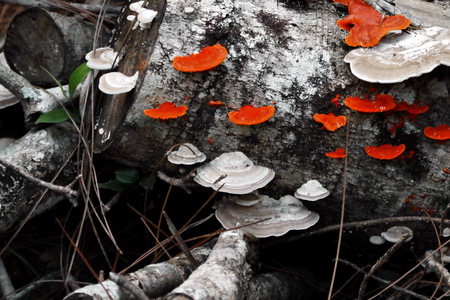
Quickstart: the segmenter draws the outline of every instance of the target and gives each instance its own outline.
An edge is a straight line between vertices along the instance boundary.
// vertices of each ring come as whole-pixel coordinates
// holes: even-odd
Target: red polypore
[[[350,32],[345,41],[348,45],[353,46],[371,47],[377,45],[381,38],[388,32],[394,30],[401,30],[407,28],[411,22],[410,20],[401,15],[389,16],[382,15],[369,5],[361,0],[334,0],[334,1],[348,6],[349,15],[344,19],[337,21],[338,26],[343,29]]]
[[[345,150],[343,148],[339,148],[337,149],[333,152],[329,152],[325,153],[326,156],[332,158],[344,158],[346,155]]]
[[[364,98],[354,97],[347,97],[344,102],[346,106],[354,110],[361,112],[373,113],[378,112],[382,112],[394,109],[396,106],[394,99],[389,95],[381,94],[376,96],[374,100]]]
[[[402,154],[406,148],[407,147],[403,144],[397,145],[399,146],[395,146],[388,144],[384,144],[386,145],[379,146],[375,146],[365,147],[365,150],[368,155],[377,159],[381,159],[388,160],[395,158]]]
[[[243,125],[253,125],[265,122],[269,119],[274,115],[275,109],[273,106],[264,106],[257,108],[251,105],[245,105],[237,111],[233,111],[227,114],[230,121],[236,124]]]
[[[185,115],[186,112],[188,108],[185,105],[176,107],[176,105],[170,102],[164,102],[157,108],[150,109],[144,110],[144,114],[151,118],[160,119],[173,119]]]
[[[339,116],[335,117],[333,113],[328,113],[330,114],[316,114],[313,116],[314,120],[323,124],[326,129],[330,131],[334,131],[343,126],[345,126],[346,122],[346,117],[344,116]]]
[[[207,103],[211,106],[221,106],[224,104],[220,101],[217,101],[211,100]]]
[[[219,44],[215,44],[217,45],[206,47],[200,51],[201,52],[187,56],[178,56],[174,58],[172,64],[174,68],[180,71],[185,72],[198,72],[208,70],[219,65],[226,58],[228,53],[225,47],[224,47]]]
[[[441,140],[441,141],[445,140],[450,139],[450,126],[445,124],[443,124],[436,127],[427,127],[424,129],[424,133],[426,137],[437,140]]]

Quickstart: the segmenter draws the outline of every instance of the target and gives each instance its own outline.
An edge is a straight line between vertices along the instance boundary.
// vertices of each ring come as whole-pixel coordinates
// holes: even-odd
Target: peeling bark
[[[420,199],[420,205],[435,210],[443,209],[447,203],[449,179],[442,169],[450,164],[450,143],[438,144],[425,137],[422,132],[425,127],[447,123],[450,112],[450,79],[448,67],[439,67],[434,72],[396,84],[386,85],[365,83],[352,76],[343,58],[350,49],[344,43],[346,32],[338,28],[335,22],[346,15],[347,9],[334,5],[329,1],[250,1],[230,0],[218,1],[207,0],[197,1],[189,0],[168,2],[165,18],[159,30],[159,36],[142,86],[135,93],[135,99],[116,138],[104,154],[114,160],[150,171],[173,144],[191,142],[212,159],[224,152],[241,150],[257,164],[273,168],[278,175],[262,192],[274,197],[292,193],[309,179],[317,179],[332,193],[328,199],[307,206],[322,216],[318,226],[337,223],[342,192],[343,172],[343,160],[326,158],[324,153],[346,146],[346,128],[333,132],[324,131],[312,118],[315,113],[346,114],[349,118],[349,140],[346,221],[353,221],[415,213],[403,201],[410,195],[427,195]],[[413,121],[407,119],[404,126],[391,136],[388,130],[397,120],[380,114],[363,114],[350,111],[341,104],[337,108],[329,101],[337,95],[348,96],[375,95],[368,91],[370,87],[376,88],[376,92],[391,94],[398,102],[405,101],[411,104],[417,100],[430,105],[430,110]],[[228,48],[229,54],[224,63],[210,71],[198,73],[182,73],[173,69],[171,62],[174,56],[191,54],[217,42]],[[257,106],[274,104],[277,111],[274,117],[263,124],[252,126],[233,125],[227,118],[228,106],[212,107],[208,105],[208,100],[220,100],[235,109],[249,103]],[[407,152],[414,151],[412,159],[384,161],[374,159],[366,155],[364,146],[406,143]],[[142,114],[144,109],[155,107],[166,101],[189,106],[188,114],[180,119],[164,121],[151,119]],[[162,171],[176,176],[175,169],[168,163],[162,166]],[[185,8],[194,8],[190,14]]]

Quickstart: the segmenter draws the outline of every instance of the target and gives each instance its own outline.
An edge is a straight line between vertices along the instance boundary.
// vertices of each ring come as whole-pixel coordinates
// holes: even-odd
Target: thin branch
[[[404,288],[395,285],[390,286],[394,289],[404,293],[415,297],[422,300],[429,300],[429,298],[425,296],[416,293]],[[351,267],[358,271],[363,273],[366,274],[367,272],[363,269],[352,263],[348,261],[343,259],[339,259],[339,262]],[[376,276],[372,276],[373,279],[386,285],[391,285],[392,283]]]
[[[143,290],[138,287],[138,286],[133,284],[129,281],[123,276],[119,274],[111,272],[109,274],[109,279],[115,283],[119,286],[123,288],[133,295],[136,299],[143,300],[151,300],[145,294]]]
[[[405,243],[407,239],[411,237],[411,235],[407,234],[409,235],[405,235],[390,248],[389,248],[383,256],[381,256],[368,272],[365,275],[360,285],[359,293],[358,296],[358,300],[362,300],[365,294],[369,279],[373,276],[376,271],[380,268],[387,262],[388,262],[391,256]]]
[[[67,186],[64,186],[56,185],[52,183],[44,181],[35,177],[31,174],[17,167],[2,159],[0,159],[0,165],[2,165],[7,168],[11,169],[15,172],[19,173],[21,176],[34,183],[37,185],[50,190],[57,193],[62,194],[69,198],[76,198],[78,195],[77,191],[74,190],[70,188],[71,184]]]

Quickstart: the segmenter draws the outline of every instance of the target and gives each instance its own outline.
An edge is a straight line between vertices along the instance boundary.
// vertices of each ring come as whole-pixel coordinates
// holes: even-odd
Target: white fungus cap
[[[103,93],[112,95],[117,94],[125,93],[131,91],[135,87],[138,77],[138,71],[132,76],[127,76],[122,73],[118,72],[111,72],[105,74],[100,77],[98,87]]]
[[[376,235],[369,237],[370,244],[371,243],[377,245],[381,245],[385,243],[386,241],[384,237]]]
[[[297,198],[308,201],[316,201],[322,199],[326,197],[331,193],[321,185],[319,181],[315,180],[309,180],[299,188],[296,191],[294,195]]]
[[[266,167],[254,165],[252,161],[242,152],[231,152],[229,153],[224,153],[207,164],[200,166],[197,170],[197,174],[194,178],[194,181],[205,187],[210,187],[217,191],[220,187],[220,192],[224,192],[234,194],[246,194],[263,187],[271,181],[275,177],[275,172],[271,169]]]
[[[442,234],[443,237],[449,237],[450,235],[450,228],[448,227],[447,227],[443,229]]]
[[[145,9],[138,14],[138,17],[137,17],[141,27],[145,27],[148,28],[151,23],[156,16],[157,15],[157,11],[146,9]]]
[[[118,53],[111,48],[107,47],[102,48],[98,48],[94,51],[92,51],[86,54],[85,58],[87,61],[87,66],[92,69],[99,70],[108,70],[118,66],[119,59],[116,60]],[[113,67],[114,60],[115,63]],[[94,54],[95,51],[95,56]]]
[[[206,155],[197,148],[197,147],[190,143],[185,143],[180,145],[177,150],[169,152],[167,157],[168,161],[174,164],[191,165],[202,162],[206,160]]]
[[[309,228],[318,222],[319,216],[317,213],[309,211],[300,201],[291,195],[281,197],[278,201],[272,198],[266,197],[256,204],[251,206],[241,206],[228,199],[224,199],[218,203],[218,207],[215,212],[215,216],[225,229],[241,226],[243,231],[256,237],[261,238],[272,236],[281,236],[291,230],[301,230]],[[251,223],[255,223],[248,226],[243,226]],[[266,221],[258,222],[262,220]]]
[[[389,228],[386,232],[382,232],[381,235],[383,237],[388,241],[392,243],[396,243],[405,235],[410,235],[410,237],[405,241],[409,241],[411,240],[413,236],[413,232],[412,231],[409,227],[403,226],[396,226]]]
[[[350,64],[351,72],[357,77],[368,82],[391,83],[397,83],[405,80],[411,77],[416,77],[422,74],[430,72],[436,67],[441,64],[450,66],[450,29],[438,27],[430,27],[387,36],[380,41],[375,47],[369,48],[358,48],[351,51],[345,56],[344,61]]]
[[[146,8],[143,8],[144,1],[136,1],[138,2],[134,2],[129,5],[130,10],[133,11],[138,12],[138,13],[144,9]]]

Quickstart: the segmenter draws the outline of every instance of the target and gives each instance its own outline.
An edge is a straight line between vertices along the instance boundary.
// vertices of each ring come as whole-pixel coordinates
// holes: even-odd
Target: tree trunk
[[[450,143],[437,143],[423,136],[424,127],[448,123],[450,78],[448,68],[440,67],[431,73],[396,84],[370,84],[360,81],[351,74],[343,58],[350,49],[343,41],[347,33],[337,27],[336,20],[343,18],[348,10],[327,1],[253,1],[229,0],[219,1],[204,0],[200,1],[172,1],[168,3],[165,17],[159,29],[159,35],[143,83],[134,93],[134,100],[118,133],[104,155],[122,163],[150,171],[173,144],[188,142],[194,144],[212,159],[225,152],[242,151],[256,164],[274,168],[277,177],[261,192],[274,197],[292,193],[309,179],[318,179],[331,193],[331,197],[307,206],[321,215],[320,226],[338,222],[344,181],[346,181],[346,221],[354,221],[398,215],[411,214],[410,204],[441,211],[448,202],[448,174],[442,170],[450,165]],[[341,102],[337,108],[329,101],[340,93],[341,100],[348,96],[375,96],[370,88],[376,89],[376,93],[391,94],[397,102],[405,101],[411,104],[417,100],[430,105],[430,110],[413,121],[406,119],[404,126],[391,135],[388,130],[397,121],[382,114],[364,114],[350,111]],[[187,55],[217,43],[225,46],[229,53],[227,58],[219,67],[200,73],[182,73],[172,68],[171,61],[175,56]],[[227,113],[246,104],[257,106],[275,105],[276,115],[264,123],[252,126],[235,125],[228,120]],[[166,101],[189,106],[188,114],[175,120],[157,120],[146,117],[142,110],[155,107]],[[377,145],[406,144],[406,151],[410,156],[403,159],[378,160],[366,155],[364,147]],[[348,125],[334,132],[322,130],[322,125],[313,120],[314,113],[331,113],[348,116]],[[348,167],[344,172],[344,160],[325,157],[325,153],[344,147],[348,141]],[[215,107],[208,105],[208,100],[221,100],[225,106]],[[160,169],[169,173],[175,169],[167,162]],[[408,205],[404,200],[412,195],[419,196]]]

